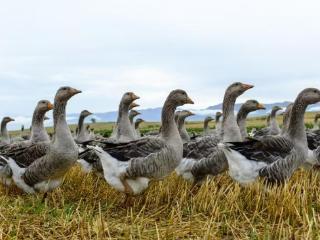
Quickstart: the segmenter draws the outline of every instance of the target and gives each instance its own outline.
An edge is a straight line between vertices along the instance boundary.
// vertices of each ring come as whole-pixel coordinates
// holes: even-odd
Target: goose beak
[[[258,109],[266,109],[264,105],[262,104],[258,104]]]
[[[11,121],[15,121],[15,119],[11,118],[8,119]]]
[[[82,91],[77,89],[72,88],[71,91],[72,94],[75,95],[81,93],[82,93]]]
[[[131,110],[136,107],[139,107],[140,105],[133,102],[133,103],[130,104],[129,109],[130,110]]]
[[[246,90],[250,89],[254,87],[254,85],[246,84],[242,84],[242,87]]]
[[[132,96],[133,101],[141,98],[133,93]]]
[[[55,107],[54,106],[52,103],[48,103],[47,109],[48,108],[50,110],[51,110]]]
[[[186,104],[194,104],[193,100],[189,97],[187,97]]]

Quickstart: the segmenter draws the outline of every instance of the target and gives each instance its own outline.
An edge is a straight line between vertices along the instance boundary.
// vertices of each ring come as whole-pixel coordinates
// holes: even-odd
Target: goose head
[[[173,90],[169,95],[167,99],[170,102],[175,106],[181,106],[185,104],[194,104],[194,103],[185,91],[180,89],[176,89],[178,90]]]
[[[142,114],[141,113],[135,110],[131,110],[129,114],[129,118],[133,118],[132,119],[138,115]]]
[[[60,102],[65,102],[69,100],[72,97],[77,94],[81,93],[81,91],[71,87],[65,86],[60,88],[59,88],[57,92],[55,97],[55,101]]]
[[[254,87],[253,85],[241,83],[242,82],[235,82],[228,87],[226,91],[226,95],[230,96],[237,97],[241,95],[246,91]]]
[[[139,107],[140,105],[134,102],[132,102],[129,106],[129,110],[131,110],[136,107]]]
[[[83,110],[80,114],[80,116],[85,117],[92,115],[92,113],[91,112],[87,110]]]
[[[204,120],[204,122],[208,122],[213,121],[213,118],[211,116],[207,116]]]
[[[141,123],[146,121],[140,118],[138,118],[137,120],[136,118],[136,123],[140,124]]]
[[[135,94],[132,92],[126,92],[123,96],[121,102],[122,102],[127,105],[130,105],[134,101],[140,98],[141,97],[139,97]]]
[[[137,120],[136,118],[135,125],[135,129],[137,129],[141,123],[145,122],[143,119],[139,118]]]
[[[54,107],[52,103],[50,101],[46,100],[40,100],[37,105],[36,108],[37,111],[40,112],[44,113],[53,109]]]
[[[6,124],[10,122],[11,122],[16,120],[10,117],[4,117],[2,121],[2,122]]]
[[[274,106],[272,109],[272,113],[276,113],[281,110],[282,110],[282,108],[278,106]]]
[[[215,118],[217,122],[218,122],[220,118],[221,118],[223,114],[220,112],[216,112]]]
[[[249,100],[245,102],[242,107],[248,112],[252,112],[258,110],[266,109],[264,105],[255,100]]]
[[[195,114],[188,110],[181,110],[183,111],[179,111],[179,118],[185,119],[186,118],[190,116],[196,115]]]
[[[320,90],[315,88],[306,88],[299,94],[298,98],[300,98],[303,103],[307,105],[318,103],[320,100]]]

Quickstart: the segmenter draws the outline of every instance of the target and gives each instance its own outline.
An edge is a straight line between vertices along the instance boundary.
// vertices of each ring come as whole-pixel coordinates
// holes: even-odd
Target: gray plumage
[[[0,134],[1,132],[0,139],[0,146],[3,146],[11,143],[10,137],[9,134],[7,130],[7,124],[12,121],[14,121],[14,119],[9,117],[4,117],[1,122],[1,130]]]
[[[193,113],[187,110],[183,110],[181,111],[177,111],[175,114],[175,119],[179,132],[181,138],[184,144],[185,143],[190,141],[190,137],[189,134],[186,129],[185,123],[185,119],[190,116],[194,115]]]
[[[164,177],[173,171],[182,159],[183,151],[182,141],[180,137],[179,132],[174,120],[174,114],[176,107],[189,103],[193,103],[184,90],[175,90],[170,93],[165,102],[162,111],[162,129],[160,137],[147,137],[126,143],[113,144],[105,143],[101,150],[105,152],[101,154],[100,159],[106,181],[118,190],[122,190],[123,185],[120,186],[116,184],[117,180],[112,180],[118,171],[119,176],[117,177],[123,180],[128,179],[127,185],[136,179],[138,182],[140,177],[158,179]],[[145,187],[134,190],[136,185],[132,185],[130,192],[134,194],[143,191]],[[118,161],[118,167],[113,169],[106,168],[103,166],[109,162],[109,167],[116,162],[114,161]],[[80,157],[85,160],[90,154],[90,150],[85,154],[80,154]],[[98,156],[99,154],[99,150],[95,150]]]
[[[73,96],[81,92],[81,91],[68,87],[61,87],[57,92],[54,103],[54,110],[53,112],[55,137],[49,145],[44,145],[45,150],[45,154],[31,163],[31,164],[24,169],[19,167],[13,159],[8,161],[13,173],[13,178],[18,187],[22,188],[25,192],[33,193],[36,191],[46,192],[59,185],[63,176],[76,161],[78,157],[78,148],[73,139],[66,121],[66,109],[67,101]]]
[[[257,168],[252,170],[252,178],[245,181],[253,181],[255,177],[254,171],[258,171],[258,176],[265,178],[270,183],[281,183],[290,178],[294,171],[306,161],[308,156],[308,145],[304,122],[304,114],[308,105],[316,103],[320,101],[320,93],[319,89],[309,88],[301,92],[296,99],[292,108],[291,113],[288,130],[283,136],[272,136],[258,140],[252,140],[242,143],[233,143],[229,145],[224,150],[228,156],[229,167],[231,162],[239,158],[240,161],[247,161],[247,165],[255,166]],[[242,172],[249,169],[244,169],[237,173],[236,179],[241,180]],[[243,159],[228,150],[229,148],[245,157],[246,160]],[[255,164],[252,162],[263,162],[266,166]],[[232,154],[236,157],[230,160],[229,157],[232,158]]]
[[[246,123],[247,117],[250,112],[256,111],[261,109],[265,109],[265,107],[257,101],[255,100],[247,100],[241,107],[237,115],[237,123],[240,129],[242,140],[246,139],[248,136],[247,132]]]
[[[217,145],[221,140],[221,138],[214,136],[204,136],[206,137],[199,138],[184,145],[184,158],[176,171],[180,175],[184,175],[189,172],[192,176],[191,178],[189,174],[188,178],[193,180],[197,183],[208,174],[212,174],[215,175],[224,171],[227,170],[228,164],[226,159],[222,151],[218,151]],[[224,116],[222,124],[222,131],[223,141],[241,141],[242,139],[241,134],[234,115],[234,107],[237,97],[244,93],[247,90],[254,86],[236,82],[230,85],[226,90],[223,103],[223,114]]]
[[[85,118],[93,114],[87,110],[83,110],[80,114],[78,122],[77,130],[78,128],[76,139],[75,139],[77,143],[81,143],[86,142],[92,139],[92,137],[89,132],[84,123]]]
[[[136,137],[129,119],[129,112],[130,108],[132,108],[137,105],[132,102],[140,98],[131,92],[128,92],[123,95],[119,105],[118,115],[117,122],[114,128],[112,133],[111,138],[118,142],[128,142],[136,139]]]
[[[272,109],[270,116],[270,123],[268,127],[262,129],[255,132],[254,135],[255,138],[258,138],[269,135],[276,135],[280,134],[281,131],[277,121],[276,118],[276,114],[279,110],[283,109],[278,106],[274,106]]]

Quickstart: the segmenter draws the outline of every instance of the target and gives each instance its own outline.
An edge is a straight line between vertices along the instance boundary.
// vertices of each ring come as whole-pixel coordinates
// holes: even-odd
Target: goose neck
[[[223,105],[223,111],[224,117],[222,122],[223,140],[225,142],[229,142],[231,141],[238,142],[242,141],[242,139],[239,127],[238,127],[236,119],[234,113],[234,107],[236,100],[237,96],[230,94],[226,93],[224,98]]]
[[[30,137],[31,142],[44,141],[49,141],[50,138],[45,129],[44,124],[45,111],[39,111],[35,110],[33,114],[32,121],[31,138]]]
[[[1,124],[1,136],[6,139],[9,139],[9,135],[7,129],[7,123],[4,121],[2,121]]]
[[[291,115],[288,128],[288,134],[291,139],[295,142],[299,142],[305,146],[307,146],[307,141],[305,129],[304,120],[304,114],[307,108],[307,104],[306,104],[298,97],[295,102],[293,106],[291,111]]]

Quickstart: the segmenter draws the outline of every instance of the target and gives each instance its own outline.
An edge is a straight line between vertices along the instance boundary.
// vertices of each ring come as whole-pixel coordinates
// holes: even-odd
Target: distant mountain
[[[211,115],[215,115],[216,111],[221,111],[222,107],[222,103],[209,107],[205,109],[195,109],[189,108],[187,109],[197,114],[187,119],[191,121],[199,121],[203,120],[206,116]],[[161,107],[157,108],[141,109],[137,110],[142,114],[139,116],[147,121],[159,121],[161,116]],[[271,109],[275,106],[279,106],[285,109],[290,102],[284,101],[285,102],[280,102],[265,104],[266,110],[260,110],[253,113],[249,116],[262,116],[267,114],[271,112]],[[97,119],[97,121],[112,122],[116,121],[117,117],[117,111],[101,113],[96,113],[93,117]],[[320,111],[320,104],[316,104],[318,105],[313,105],[308,108],[308,111]],[[237,103],[235,106],[235,112],[239,111],[240,107],[241,107],[242,103]],[[77,121],[78,114],[75,114],[73,119],[74,119],[73,123],[76,123]]]

